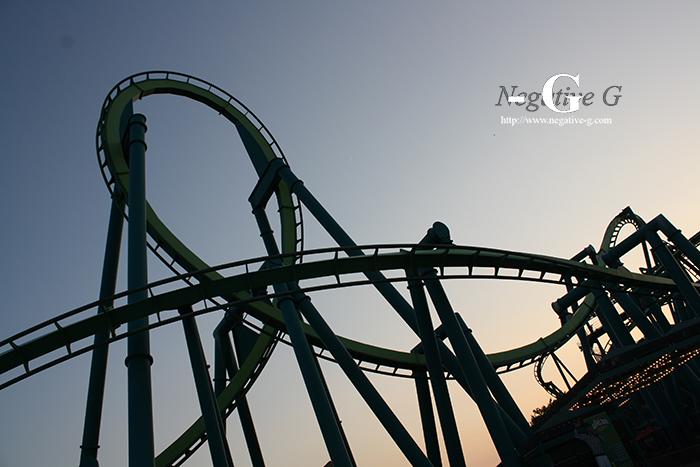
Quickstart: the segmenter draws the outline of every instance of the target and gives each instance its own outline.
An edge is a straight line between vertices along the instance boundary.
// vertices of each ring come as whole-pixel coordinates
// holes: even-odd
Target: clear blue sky
[[[694,2],[534,3],[381,2],[96,2],[0,1],[0,212],[1,216],[0,339],[97,298],[110,201],[96,163],[95,130],[102,103],[110,88],[129,74],[156,69],[179,71],[210,81],[239,98],[264,121],[284,150],[292,169],[358,243],[417,242],[436,219],[447,223],[456,243],[571,257],[590,243],[597,247],[608,221],[628,205],[647,220],[662,212],[689,236],[700,229],[696,187],[700,167],[697,133],[700,96],[697,90],[700,7]],[[135,108],[148,116],[148,197],[167,225],[208,262],[216,264],[264,253],[246,200],[256,181],[232,126],[197,104],[176,98],[152,97]],[[0,466],[77,465],[90,358],[81,357],[0,392]],[[280,347],[249,397],[268,465],[322,465],[328,460],[290,349]],[[564,292],[536,284],[468,282],[448,285],[452,299],[488,353],[524,344],[552,331],[558,321],[548,305]],[[197,405],[180,326],[153,333],[156,449],[162,450],[195,416]],[[326,292],[313,299],[339,334],[402,350],[413,348],[415,338],[372,290]],[[359,465],[407,465],[337,370],[324,364]],[[539,93],[546,79],[561,73],[580,76],[580,92],[594,92],[593,104],[569,115],[497,104],[501,86]],[[123,343],[112,347],[100,457],[103,467],[126,463],[126,399]],[[459,422],[469,466],[496,465],[497,457],[472,401],[457,396]],[[416,432],[419,421],[411,382],[372,378],[411,431]],[[526,415],[549,399],[527,369],[505,379]],[[508,117],[611,118],[608,125],[501,124]],[[333,241],[309,221],[307,248],[330,246]],[[236,466],[249,465],[235,427],[230,434]],[[601,100],[605,88],[621,85],[619,105],[607,106]],[[188,465],[208,466],[206,450]],[[207,337],[216,319],[199,324]],[[152,280],[165,272],[152,261]]]

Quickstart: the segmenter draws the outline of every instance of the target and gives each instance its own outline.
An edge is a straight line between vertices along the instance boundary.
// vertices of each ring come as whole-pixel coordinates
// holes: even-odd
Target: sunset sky
[[[455,243],[569,258],[590,244],[598,248],[607,223],[627,205],[647,221],[661,212],[689,237],[700,230],[697,188],[700,171],[697,84],[700,4],[692,2],[430,2],[383,0],[377,2],[265,1],[144,2],[0,1],[0,133],[2,144],[0,163],[0,255],[0,340],[98,298],[110,202],[97,162],[94,137],[102,103],[111,88],[128,75],[151,70],[172,70],[192,75],[222,87],[254,111],[276,138],[296,175],[358,244],[418,242],[436,219],[448,225]],[[171,96],[152,96],[134,105],[148,120],[147,197],[166,225],[212,266],[265,254],[247,199],[257,180],[234,128],[216,113],[194,102]],[[78,465],[90,360],[86,354],[0,391],[0,466]],[[248,397],[268,467],[322,466],[329,460],[291,348],[280,345]],[[449,296],[487,353],[524,345],[555,330],[559,321],[549,305],[566,291],[550,284],[474,281],[447,283]],[[181,325],[175,325],[152,332],[154,406],[157,453],[194,421],[199,410]],[[372,288],[326,291],[312,296],[317,307],[339,335],[408,352],[418,340]],[[407,466],[406,461],[336,366],[322,363],[359,466]],[[123,341],[111,347],[99,457],[102,467],[127,464],[125,345]],[[495,466],[499,460],[475,404],[455,386],[454,403],[468,466]],[[546,81],[557,74],[579,75],[579,89],[570,78],[560,78],[553,88],[593,94],[578,111],[567,114],[498,103],[503,89],[540,94]],[[369,375],[409,431],[422,444],[414,386],[410,380]],[[527,367],[504,378],[526,417],[550,399]],[[235,466],[250,466],[235,416],[228,423]],[[307,215],[306,249],[334,246],[333,240]],[[213,353],[211,331],[221,316],[208,316],[198,321],[209,359]],[[572,370],[582,372],[582,360],[574,342],[562,354]],[[184,465],[199,467],[211,465],[206,447]],[[149,280],[168,275],[155,258],[149,258]],[[530,118],[584,119],[584,123],[527,123]],[[126,288],[124,259],[118,289]],[[602,95],[612,85],[607,105]]]

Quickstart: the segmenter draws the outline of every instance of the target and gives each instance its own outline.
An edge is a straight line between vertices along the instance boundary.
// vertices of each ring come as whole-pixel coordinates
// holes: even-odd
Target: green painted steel
[[[219,88],[192,77],[175,73],[163,72],[151,72],[128,77],[112,89],[103,106],[97,133],[98,158],[108,187],[112,192],[116,185],[129,198],[128,184],[129,170],[121,145],[120,130],[122,113],[135,101],[156,94],[171,94],[186,97],[200,102],[216,111],[251,137],[250,144],[256,143],[258,151],[249,152],[253,166],[260,177],[268,163],[282,155],[274,139],[268,141],[263,134],[271,135],[249,109]],[[208,268],[207,264],[181,242],[160,220],[149,204],[148,209],[148,232],[154,242],[170,255],[173,260],[187,271],[192,272]],[[289,190],[284,183],[279,183],[277,189],[282,229],[282,253],[289,253],[295,251],[296,243],[296,224],[293,216],[294,206]],[[202,275],[203,280],[217,278],[216,273]]]
[[[81,447],[80,467],[98,467],[97,454],[99,447],[99,437],[101,424],[108,359],[108,346],[104,345],[97,348],[93,351],[86,404],[85,417]],[[111,207],[104,259],[100,295],[101,299],[114,295],[116,289],[117,275],[124,219],[121,213],[122,209],[118,206],[118,202],[124,202],[115,200]],[[109,330],[94,334],[94,343],[98,344],[109,339]],[[104,306],[112,309],[113,303],[109,302]]]
[[[151,72],[131,76],[115,86],[104,103],[97,136],[98,155],[104,178],[112,193],[117,185],[128,195],[128,168],[119,142],[121,113],[134,101],[155,94],[174,94],[194,99],[219,112],[230,121],[246,129],[258,144],[263,157],[252,161],[259,175],[263,174],[265,163],[283,156],[272,136],[250,111],[234,98],[215,86],[192,77],[172,72]],[[566,324],[545,337],[525,346],[488,355],[489,359],[496,368],[505,368],[525,362],[529,363],[539,355],[554,350],[565,343],[588,318],[592,307],[592,300],[588,299]],[[562,269],[553,267],[567,260],[513,252],[475,248],[461,253],[475,258],[470,264],[461,264],[469,268],[490,266],[525,271],[560,274]],[[148,231],[156,245],[164,249],[174,261],[190,272],[205,271],[194,276],[200,279],[221,279],[220,275],[213,271],[181,242],[159,219],[152,208],[148,205]],[[48,340],[55,343],[45,350],[14,348],[0,356],[0,374],[53,350],[68,345],[60,336],[52,335]],[[283,252],[293,251],[296,240],[293,216],[288,215],[294,208],[288,189],[282,181],[279,185],[281,204],[280,211],[283,217]],[[630,216],[624,212],[610,223],[601,246],[601,253],[607,251],[614,241],[621,226]],[[657,277],[630,274],[629,279],[645,282],[650,286],[672,286],[670,281],[659,281]],[[381,349],[356,343],[369,353],[367,357],[378,364],[389,363],[373,358],[383,353]],[[571,275],[576,272],[582,277],[579,269],[588,265],[569,262]],[[14,336],[1,343],[7,345],[18,338]],[[534,280],[520,276],[509,279],[516,280]],[[57,327],[52,320],[45,327]],[[438,267],[442,264],[437,262],[426,267]],[[373,264],[368,270],[376,270]],[[288,263],[294,258],[286,257]],[[350,258],[341,258],[342,263]],[[322,272],[313,277],[322,277]],[[173,308],[182,304],[177,302]]]
[[[131,333],[127,339],[127,357],[125,361],[127,367],[128,407],[128,455],[130,467],[153,467],[155,456],[155,439],[154,434],[151,374],[152,357],[150,353],[150,336],[148,331],[138,332],[148,327],[148,316],[128,322],[128,329]],[[128,151],[130,163],[129,191],[130,195],[129,207],[127,279],[128,288],[135,291],[128,296],[129,303],[135,303],[148,297],[148,291],[142,288],[148,284],[147,267],[147,241],[146,224],[147,220],[146,201],[146,151],[145,134],[147,130],[145,116],[138,114],[130,116],[127,128],[126,150]]]
[[[263,324],[259,326],[256,343],[216,402],[222,415],[227,417],[259,376],[278,341],[290,332],[286,327],[297,310],[293,299],[313,291],[374,284],[392,306],[397,295],[392,282],[409,282],[403,272],[437,268],[436,280],[482,278],[562,284],[578,291],[578,305],[573,316],[558,308],[563,324],[558,329],[528,345],[487,355],[488,364],[480,353],[482,369],[489,364],[500,372],[511,371],[544,359],[574,337],[592,317],[596,305],[595,296],[606,295],[601,289],[619,285],[621,291],[633,288],[656,291],[669,299],[680,290],[687,296],[697,296],[698,283],[676,284],[682,274],[674,270],[674,279],[617,268],[534,254],[470,246],[410,244],[357,246],[290,170],[286,159],[271,133],[249,109],[225,91],[207,82],[179,73],[157,71],[132,75],[114,87],[103,104],[96,136],[98,160],[106,185],[125,216],[123,199],[128,204],[130,189],[130,170],[122,143],[126,119],[131,114],[133,101],[166,93],[194,100],[216,111],[236,127],[259,179],[250,199],[257,221],[266,220],[264,209],[274,193],[281,224],[280,249],[271,235],[264,237],[270,256],[210,267],[176,237],[146,202],[146,228],[149,247],[178,274],[171,278],[123,292],[68,312],[0,342],[0,375],[23,372],[0,383],[0,389],[67,360],[120,339],[138,336],[140,331],[182,320],[174,311],[184,306],[194,306],[193,316],[223,310],[234,305]],[[422,354],[382,348],[335,335],[324,327],[322,340],[310,325],[293,319],[295,339],[329,351],[324,343],[332,342],[332,355],[342,355],[344,368],[355,368],[348,356],[364,365],[361,369],[409,377],[426,373],[426,361]],[[208,437],[201,417],[155,459],[157,467],[181,465]],[[301,251],[299,199],[342,246],[313,251]],[[609,224],[594,263],[615,246],[622,226],[632,224],[639,230],[646,224],[627,208]],[[448,332],[466,356],[479,345],[459,338],[459,328],[446,297],[441,297],[441,318],[449,323]],[[516,465],[520,463],[506,433],[506,425],[498,428],[505,463]],[[490,408],[488,388],[483,387],[479,399],[498,420],[500,407]],[[138,330],[123,331],[121,325],[137,322],[146,323],[155,315],[158,321]],[[136,294],[144,299],[113,308],[114,300]],[[408,303],[398,311],[410,325],[416,320]],[[63,348],[66,353],[35,365],[37,359]],[[259,296],[254,292],[273,286],[275,293]],[[92,345],[83,342],[95,336],[106,336]],[[684,249],[690,242],[679,237]],[[287,304],[284,317],[279,303]],[[316,321],[322,321],[321,315],[312,314]],[[173,290],[175,283],[185,284]],[[358,272],[367,279],[357,279]],[[424,457],[415,452],[414,459]]]
[[[183,317],[182,323],[189,354],[199,401],[209,444],[212,462],[215,467],[234,467],[221,415],[218,410],[217,403],[209,373],[204,351],[195,318],[191,314],[192,310],[190,306],[185,306],[178,310]]]
[[[430,381],[435,400],[442,433],[450,466],[466,466],[454,412],[445,377],[443,364],[440,357],[440,353],[431,318],[427,300],[422,282],[416,279],[408,280],[408,286],[416,316],[418,329],[420,334],[423,354],[426,360],[426,366],[430,375]],[[412,275],[417,276],[417,270]]]
[[[466,247],[454,246],[443,250],[417,251],[412,254],[401,252],[313,261],[235,275],[163,293],[140,302],[121,306],[65,326],[55,331],[55,320],[39,325],[47,330],[46,334],[0,354],[0,375],[41,356],[91,336],[98,332],[115,328],[132,320],[170,310],[174,310],[183,305],[235,293],[239,303],[250,315],[283,329],[283,319],[278,309],[250,295],[248,290],[285,282],[302,282],[309,279],[342,277],[367,270],[400,271],[415,267],[473,268],[500,265],[501,270],[527,271],[557,275],[573,275],[583,279],[590,279],[631,286],[660,288],[675,291],[675,283],[670,279],[640,274],[538,255],[491,250],[487,251]],[[588,316],[585,307],[579,311],[564,325],[549,335],[523,347],[488,355],[495,368],[517,363],[556,349],[572,336]],[[422,358],[407,352],[386,349],[346,339],[341,339],[355,358],[377,364],[409,369],[422,366]],[[468,275],[467,271],[452,275],[445,271],[444,279],[456,278],[499,277],[508,280],[533,281],[526,277]],[[301,289],[306,291],[364,285],[369,281],[353,281]],[[320,341],[310,328],[304,327],[314,345]],[[97,301],[75,311],[83,311],[94,308],[102,302]],[[548,282],[561,283],[561,279],[552,279]],[[1,344],[18,339],[14,336]],[[64,319],[77,313],[62,315]],[[160,282],[171,283],[179,278]]]
[[[224,415],[231,413],[237,399],[247,391],[254,380],[259,374],[275,343],[276,332],[273,327],[267,326],[261,332],[248,357],[231,380],[217,400],[219,411]],[[180,461],[184,461],[183,456],[189,457],[193,446],[202,443],[206,438],[203,418],[201,416],[176,440],[156,457],[156,467],[167,467],[175,465],[179,465]]]

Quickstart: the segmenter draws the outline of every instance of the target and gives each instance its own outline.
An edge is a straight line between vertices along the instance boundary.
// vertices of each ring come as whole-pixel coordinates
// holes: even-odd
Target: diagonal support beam
[[[295,298],[302,313],[346,375],[405,456],[410,461],[412,466],[420,466],[431,467],[432,465],[407,431],[356,363],[347,350],[313,305],[307,296],[299,294]]]
[[[426,363],[430,376],[430,380],[435,398],[438,415],[442,429],[446,449],[451,467],[466,466],[452,404],[444,374],[444,370],[427,302],[421,280],[412,279],[408,281],[409,289],[416,315],[423,351],[426,359]]]
[[[212,461],[214,467],[234,467],[225,433],[223,421],[218,408],[198,330],[191,306],[185,306],[178,309],[179,314],[183,317],[182,321],[200,406],[206,430]]]

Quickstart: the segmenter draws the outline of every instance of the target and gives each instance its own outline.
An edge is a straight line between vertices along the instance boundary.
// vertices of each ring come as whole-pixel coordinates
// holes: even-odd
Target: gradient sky
[[[171,70],[191,74],[222,87],[251,108],[277,138],[293,170],[358,244],[418,242],[436,219],[449,225],[455,243],[570,257],[591,243],[597,248],[608,222],[627,205],[647,220],[662,212],[689,237],[700,229],[696,190],[700,164],[697,133],[700,98],[697,90],[700,5],[693,2],[510,3],[414,2],[384,0],[377,2],[98,2],[0,1],[0,133],[3,145],[0,160],[0,253],[0,339],[98,298],[110,200],[96,164],[95,130],[104,96],[123,78],[146,70]],[[148,198],[165,223],[210,265],[264,254],[247,200],[256,178],[232,126],[198,103],[161,95],[134,104],[148,119]],[[83,356],[0,391],[0,465],[7,467],[34,465],[77,465],[90,357]],[[268,466],[322,466],[328,459],[290,347],[280,345],[249,398]],[[519,346],[555,330],[557,320],[549,304],[564,293],[561,288],[536,284],[470,281],[447,285],[451,297],[487,353]],[[180,325],[153,332],[156,450],[161,450],[195,418],[198,408]],[[338,334],[407,351],[417,340],[372,289],[323,292],[313,300]],[[335,366],[323,364],[359,465],[408,465]],[[99,460],[104,467],[126,463],[125,345],[112,346]],[[594,93],[593,104],[570,115],[497,104],[501,86],[539,93],[548,77],[562,73],[580,76],[580,91]],[[493,466],[499,462],[474,403],[460,393],[454,397],[468,465]],[[412,381],[370,376],[416,439],[419,423]],[[549,399],[527,368],[504,378],[526,416]],[[611,118],[610,125],[505,125],[504,117]],[[306,248],[331,246],[333,241],[308,218]],[[236,466],[250,466],[234,421],[229,436]],[[601,101],[604,89],[621,85],[619,105],[609,107]],[[200,333],[207,338],[218,317],[200,319]],[[187,465],[194,467],[210,465],[204,448]],[[150,259],[150,279],[162,278],[166,271]],[[580,371],[581,360],[574,345],[567,363]]]

